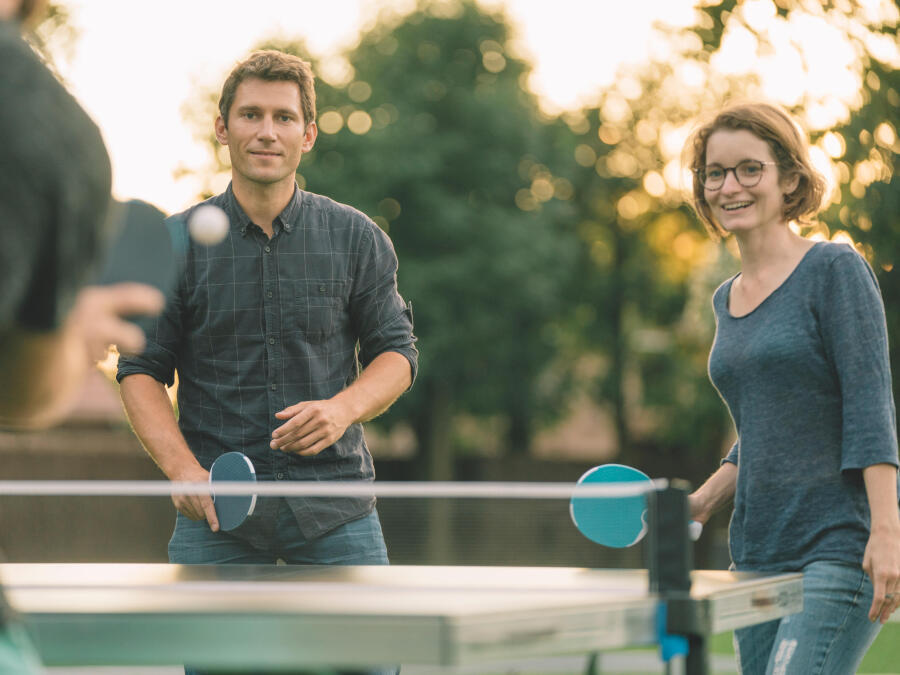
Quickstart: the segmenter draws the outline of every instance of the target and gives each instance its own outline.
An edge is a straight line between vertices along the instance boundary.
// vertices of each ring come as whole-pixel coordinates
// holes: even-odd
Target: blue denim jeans
[[[866,652],[882,627],[880,622],[870,622],[868,616],[873,594],[872,582],[861,568],[843,563],[821,561],[808,564],[803,571],[803,611],[796,615],[735,631],[735,647],[738,658],[739,672],[743,675],[846,675],[855,673]]]
[[[178,513],[169,548],[169,562],[183,564],[275,564],[279,559],[288,564],[329,564],[344,565],[389,564],[379,518],[375,510],[368,515],[345,524],[313,540],[305,540],[291,511],[283,501],[279,504],[273,511],[275,522],[270,548],[262,550],[227,532],[212,533],[206,521],[193,521]],[[354,672],[317,669],[280,675],[394,675],[400,671],[395,667]],[[185,667],[185,675],[215,675],[211,672]],[[236,673],[229,671],[230,675],[263,675],[262,671]]]

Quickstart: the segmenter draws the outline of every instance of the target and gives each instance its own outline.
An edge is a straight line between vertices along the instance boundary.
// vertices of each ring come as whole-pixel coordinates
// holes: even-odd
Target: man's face
[[[239,84],[230,110],[227,128],[221,116],[216,121],[215,128],[218,141],[229,147],[233,178],[260,185],[268,185],[293,181],[303,153],[308,152],[313,146],[317,132],[315,123],[304,124],[299,87],[294,81],[268,81],[250,77]]]

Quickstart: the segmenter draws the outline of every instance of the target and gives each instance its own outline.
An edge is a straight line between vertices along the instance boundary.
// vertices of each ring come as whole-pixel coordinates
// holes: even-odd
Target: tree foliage
[[[810,235],[851,237],[876,268],[883,287],[892,334],[900,330],[900,289],[893,266],[899,263],[896,112],[900,99],[897,77],[896,11],[865,9],[856,3],[706,1],[697,10],[697,24],[684,30],[660,27],[655,51],[643,65],[622,72],[591,106],[549,120],[525,85],[530,65],[516,55],[506,19],[470,1],[422,2],[407,15],[381,17],[338,62],[312,60],[301,42],[267,44],[311,59],[319,75],[319,140],[299,168],[301,185],[362,209],[390,234],[399,255],[401,292],[413,301],[421,354],[418,385],[385,419],[409,421],[433,476],[448,477],[450,459],[467,441],[453,427],[463,416],[499,427],[501,449],[526,451],[535,429],[559,416],[584,391],[611,414],[622,460],[699,481],[733,434],[727,412],[706,378],[706,360],[714,329],[709,299],[714,287],[738,269],[733,247],[710,242],[685,203],[687,182],[681,162],[682,145],[698,117],[735,98],[778,98],[812,130],[818,162],[833,175],[837,196]],[[800,29],[843,39],[853,55],[833,75],[859,87],[841,96],[804,86],[816,80],[815,43],[794,38]],[[796,90],[775,87],[779,65],[799,62]]]
[[[566,310],[562,292],[571,272],[575,248],[560,230],[572,188],[548,169],[542,158],[548,154],[550,139],[534,98],[520,87],[529,65],[508,51],[508,28],[502,17],[488,14],[472,2],[462,2],[450,16],[427,3],[398,22],[377,24],[346,56],[348,75],[340,82],[320,82],[317,90],[320,134],[315,147],[303,160],[299,175],[306,188],[350,204],[373,216],[392,238],[399,257],[401,293],[412,300],[421,355],[419,377],[413,394],[400,400],[392,415],[411,421],[424,457],[451,453],[453,420],[459,414],[499,419],[506,435],[503,447],[526,451],[535,422],[560,409],[557,392],[541,390],[539,378],[555,355],[555,330]],[[299,46],[280,44],[279,48],[296,52]]]

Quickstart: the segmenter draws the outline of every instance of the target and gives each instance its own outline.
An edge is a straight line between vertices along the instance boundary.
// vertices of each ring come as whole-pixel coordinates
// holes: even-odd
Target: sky
[[[183,106],[197,87],[218,89],[231,67],[266,37],[303,37],[316,55],[334,54],[353,43],[359,31],[386,6],[402,10],[414,6],[410,0],[255,0],[251,3],[228,0],[157,0],[139,3],[116,0],[61,0],[79,34],[71,58],[56,62],[69,87],[101,129],[112,159],[115,197],[148,200],[170,213],[182,210],[194,202],[201,182],[189,175],[178,179],[173,175],[179,167],[199,171],[207,166],[208,148],[196,141],[182,117]],[[535,66],[531,84],[548,111],[556,112],[590,102],[600,88],[612,81],[619,64],[640,61],[650,48],[652,20],[663,20],[673,25],[688,25],[693,17],[693,0],[633,0],[615,3],[614,14],[605,0],[482,0],[486,8],[504,8],[513,23],[520,47]]]

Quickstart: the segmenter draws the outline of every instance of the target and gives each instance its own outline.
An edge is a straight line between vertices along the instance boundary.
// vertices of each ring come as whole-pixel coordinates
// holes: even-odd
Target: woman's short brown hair
[[[314,86],[314,77],[309,63],[293,55],[274,50],[263,50],[252,53],[247,59],[235,66],[224,83],[218,106],[220,114],[227,128],[229,112],[235,97],[237,88],[245,79],[256,78],[267,81],[284,81],[295,82],[299,87],[304,126],[316,121],[316,96]]]
[[[825,191],[825,181],[821,174],[812,166],[807,138],[787,112],[772,104],[750,102],[729,105],[695,130],[686,144],[687,164],[692,173],[692,206],[712,236],[718,239],[728,234],[715,219],[705,197],[704,189],[697,172],[705,166],[708,139],[714,132],[722,129],[735,130],[747,130],[768,144],[775,159],[781,181],[798,178],[797,189],[784,197],[783,215],[786,221],[804,222],[804,218],[815,214],[820,208]]]

